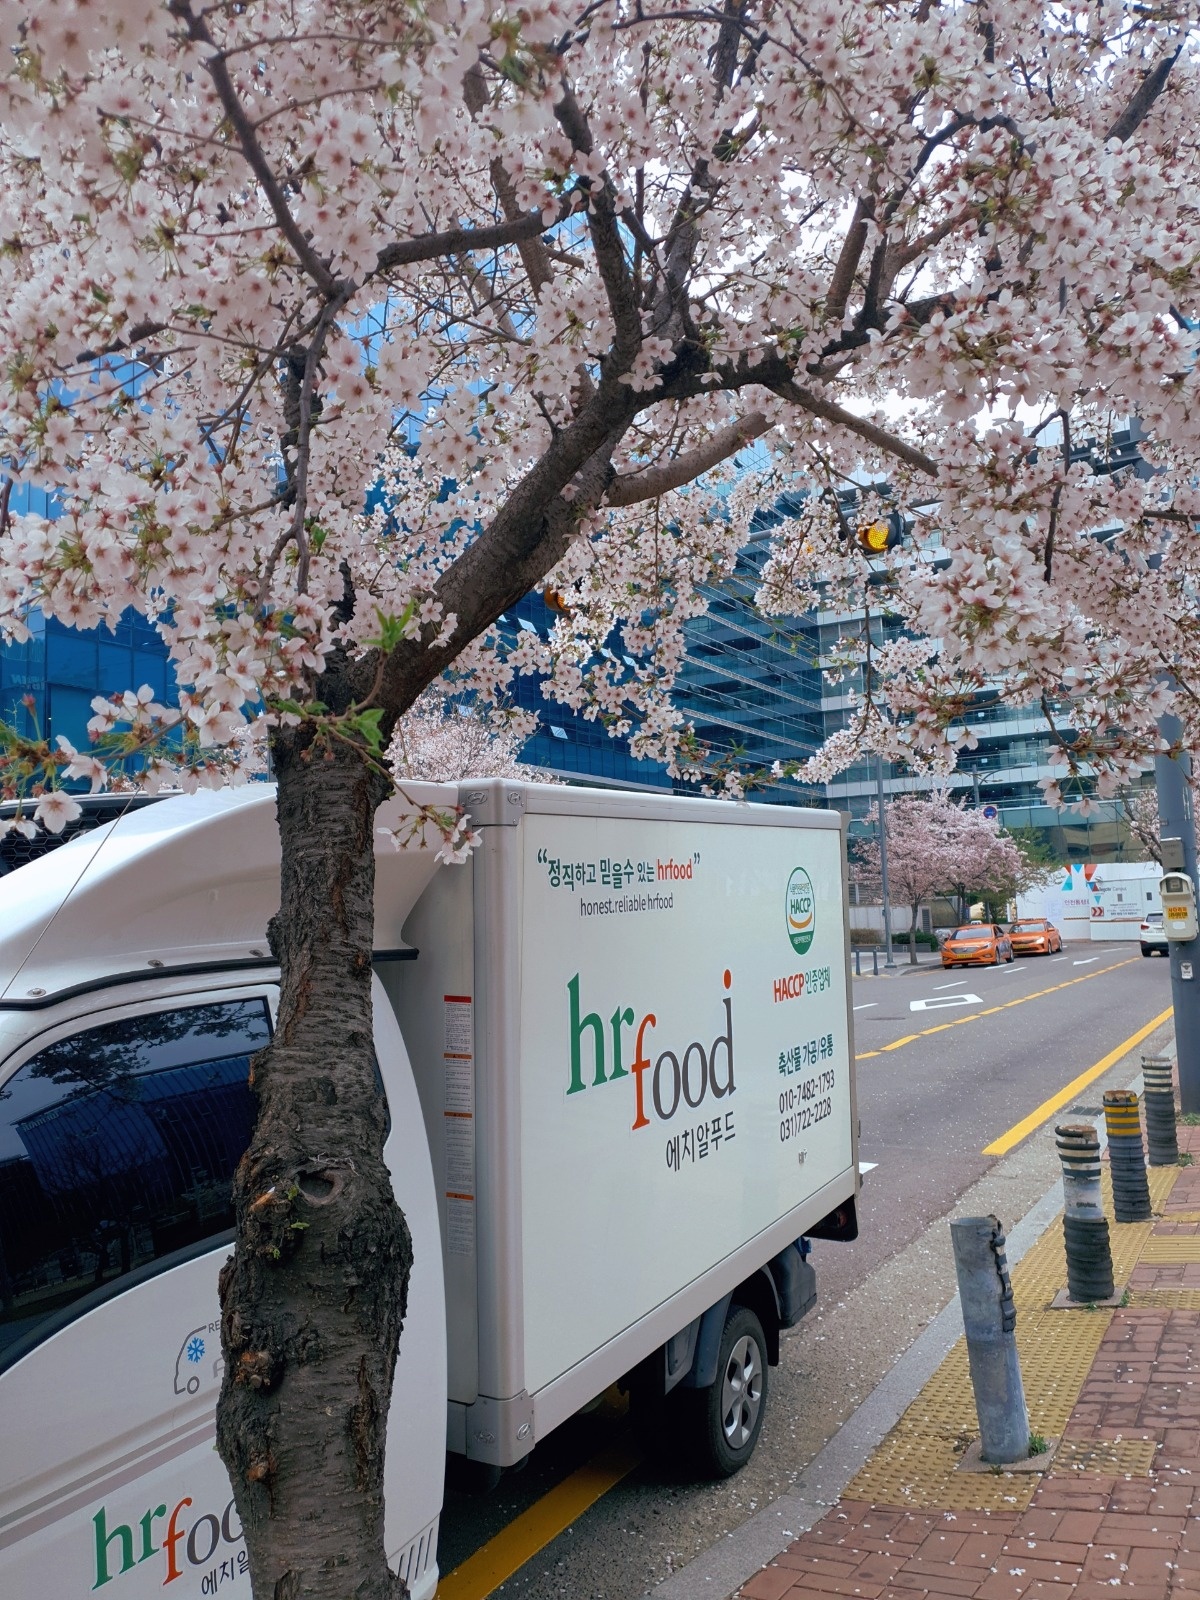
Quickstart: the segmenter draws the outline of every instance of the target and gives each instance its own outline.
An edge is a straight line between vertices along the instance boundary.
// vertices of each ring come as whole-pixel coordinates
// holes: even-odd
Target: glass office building
[[[698,742],[718,760],[731,759],[767,776],[751,793],[756,801],[797,805],[824,805],[822,790],[768,777],[773,763],[806,759],[824,740],[821,684],[816,662],[817,632],[814,618],[768,620],[757,611],[752,600],[767,544],[765,525],[759,528],[728,578],[707,588],[708,613],[686,625],[684,655],[675,698],[678,708],[695,729]],[[544,698],[540,679],[527,676],[513,682],[514,699],[539,717],[540,727],[523,750],[521,760],[569,781],[697,794],[697,784],[672,778],[662,764],[633,758],[626,740],[611,737],[603,725]],[[508,610],[502,624],[512,634],[520,628],[546,635],[556,619],[539,594],[532,594]]]
[[[174,679],[163,641],[145,619],[128,609],[118,621],[115,632],[108,629],[78,630],[35,612],[27,619],[31,635],[27,641],[0,648],[0,718],[29,736],[37,729],[51,741],[62,734],[79,749],[88,746],[87,722],[93,715],[91,699],[98,694],[110,695],[148,684],[160,700],[173,690]],[[14,498],[14,510],[35,510],[46,516],[54,514],[48,498],[39,491],[24,491]],[[32,700],[32,713],[23,702]]]
[[[98,694],[112,695],[147,683],[161,700],[174,682],[165,645],[145,619],[128,609],[111,632],[107,626],[91,630],[74,629],[36,611],[27,618],[30,639],[0,649],[0,718],[29,736],[37,730],[50,741],[62,735],[78,748],[88,745],[87,722],[92,716],[91,700]],[[43,492],[21,488],[14,496],[13,511],[34,511],[52,517],[53,505]]]

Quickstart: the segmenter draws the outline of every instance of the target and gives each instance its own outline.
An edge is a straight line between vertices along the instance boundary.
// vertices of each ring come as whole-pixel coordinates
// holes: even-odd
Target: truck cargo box
[[[402,930],[419,957],[380,968],[410,1053],[429,1136],[440,1208],[447,1300],[450,1447],[480,1460],[505,1465],[857,1192],[857,1124],[853,1086],[843,819],[838,813],[488,780],[459,789],[482,843],[465,868],[436,874]]]

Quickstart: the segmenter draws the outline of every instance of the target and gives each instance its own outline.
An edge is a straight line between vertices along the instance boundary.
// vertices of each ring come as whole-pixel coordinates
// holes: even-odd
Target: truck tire
[[[756,1445],[766,1407],[768,1383],[767,1343],[759,1317],[747,1307],[731,1304],[726,1320],[719,1350],[716,1379],[707,1389],[696,1391],[696,1442],[701,1465],[714,1478],[728,1478],[740,1470],[749,1460]]]

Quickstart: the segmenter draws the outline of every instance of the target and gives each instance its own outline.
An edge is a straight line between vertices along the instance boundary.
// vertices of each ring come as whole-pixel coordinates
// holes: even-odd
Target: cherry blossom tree
[[[1173,704],[1196,742],[1196,407],[1197,1],[739,0],[651,11],[630,0],[441,0],[425,8],[384,0],[117,0],[109,8],[46,0],[0,9],[0,458],[0,633],[19,638],[33,609],[85,627],[140,609],[169,641],[180,690],[168,705],[143,692],[97,706],[89,750],[6,731],[0,782],[51,824],[71,813],[60,779],[103,784],[114,769],[221,783],[247,720],[268,731],[278,788],[283,897],[270,936],[282,973],[278,1031],[255,1065],[258,1125],[236,1180],[237,1246],[221,1281],[225,1372],[217,1434],[246,1534],[255,1596],[395,1596],[382,1542],[382,1446],[407,1284],[409,1239],[388,1182],[371,1044],[372,816],[393,782],[385,757],[399,719],[450,666],[484,707],[525,671],[648,754],[688,770],[695,746],[670,701],[686,625],[745,540],[754,508],[803,485],[802,510],[779,528],[760,603],[781,613],[824,602],[867,620],[844,641],[870,692],[807,776],[820,777],[872,747],[919,767],[952,761],[970,695],[994,677],[1049,717],[1064,765],[1120,785],[1156,745],[1155,719]],[[887,478],[917,548],[889,573],[858,548],[837,490],[865,473]],[[1147,483],[1078,462],[1074,442],[1136,414],[1158,475]],[[503,641],[504,608],[547,580],[561,603],[552,638]],[[883,603],[918,637],[873,646],[869,623]],[[53,519],[21,509],[26,485],[53,495]],[[446,851],[462,853],[464,819],[445,817]]]
[[[518,759],[526,738],[523,721],[494,720],[481,715],[473,706],[454,699],[435,686],[425,691],[415,704],[398,720],[386,761],[398,784],[407,778],[449,783],[470,778],[505,777],[544,782],[558,782],[549,774]]]
[[[1007,898],[1028,875],[1027,863],[1013,840],[1002,832],[997,821],[950,799],[944,790],[937,790],[928,797],[903,796],[884,804],[890,896],[910,909],[909,951],[911,964],[917,964],[916,935],[920,904],[933,896],[954,893],[961,899],[970,893]],[[856,844],[855,877],[865,886],[878,890],[882,884],[878,833]],[[873,807],[867,819],[878,828],[878,807]]]
[[[1140,859],[1151,860],[1162,868],[1162,853],[1157,791],[1153,786],[1143,786],[1123,796],[1122,806],[1131,836],[1141,853]]]
[[[1035,865],[1012,838],[1001,829],[998,819],[987,818],[982,811],[962,805],[948,805],[946,816],[948,854],[952,871],[947,884],[964,906],[969,896],[978,895],[1000,907],[997,914],[1004,915],[1003,905],[1040,876],[1043,869]]]

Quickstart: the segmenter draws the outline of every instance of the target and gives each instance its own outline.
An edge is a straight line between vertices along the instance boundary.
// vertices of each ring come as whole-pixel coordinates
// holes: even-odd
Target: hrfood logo
[[[788,882],[785,899],[785,913],[787,932],[793,949],[800,955],[806,954],[812,943],[815,930],[815,896],[810,878],[805,869],[799,867],[793,870]]]
[[[721,1005],[724,1028],[708,1046],[701,1037],[681,1046],[679,1042],[655,1055],[648,1038],[658,1027],[657,1012],[647,1012],[638,1022],[634,1009],[617,1005],[606,1028],[599,1012],[584,1012],[578,973],[568,982],[570,1073],[568,1095],[584,1091],[586,1066],[592,1067],[592,1088],[621,1079],[633,1079],[633,1131],[651,1125],[651,1108],[659,1121],[670,1122],[682,1105],[693,1111],[710,1098],[720,1100],[735,1092],[731,971],[723,971]],[[632,1037],[635,1058],[626,1065],[626,1045]]]
[[[172,1584],[188,1571],[212,1562],[222,1546],[242,1547],[243,1533],[231,1498],[219,1518],[213,1511],[187,1514],[194,1502],[189,1495],[180,1499],[169,1515],[165,1502],[149,1509],[135,1523],[109,1525],[107,1507],[103,1505],[93,1518],[96,1577],[91,1589],[99,1589],[161,1552],[167,1569],[161,1586]],[[243,1547],[226,1564],[231,1578],[248,1570]],[[155,1523],[166,1518],[166,1527],[160,1543]]]

